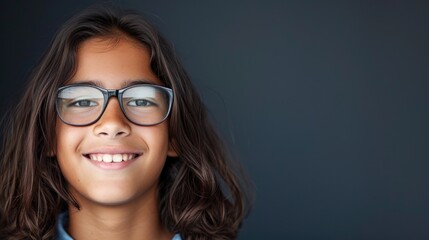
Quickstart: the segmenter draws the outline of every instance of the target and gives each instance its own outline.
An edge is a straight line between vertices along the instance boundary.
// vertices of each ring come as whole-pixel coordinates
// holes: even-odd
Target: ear
[[[169,141],[167,153],[167,156],[172,157],[178,157],[177,151],[175,149],[176,144],[174,144],[174,140],[170,140],[172,141]]]

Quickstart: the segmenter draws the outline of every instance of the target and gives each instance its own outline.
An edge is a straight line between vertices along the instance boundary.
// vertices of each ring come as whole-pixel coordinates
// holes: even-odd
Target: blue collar
[[[65,230],[65,227],[68,223],[68,212],[62,212],[58,217],[56,226],[57,234],[57,240],[73,240],[73,238],[71,238]]]
[[[56,240],[73,240],[73,239],[65,230],[65,225],[68,224],[68,212],[63,212],[58,216],[56,228],[57,232],[57,236]],[[182,240],[181,236],[179,234],[175,234],[172,239],[173,240]]]

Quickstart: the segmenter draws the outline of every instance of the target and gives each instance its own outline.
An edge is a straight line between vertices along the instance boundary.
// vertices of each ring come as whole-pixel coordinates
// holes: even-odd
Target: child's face
[[[167,155],[175,156],[174,151],[170,149],[168,138],[168,125],[167,121],[157,125],[148,127],[135,125],[128,121],[121,111],[117,98],[111,97],[105,111],[101,118],[94,124],[83,127],[76,127],[68,125],[57,119],[57,146],[56,153],[61,170],[69,185],[69,189],[81,205],[85,208],[85,203],[108,205],[118,205],[137,202],[154,201],[157,195],[158,179],[165,162]],[[118,42],[97,38],[84,41],[80,46],[77,53],[77,72],[68,84],[92,81],[106,89],[118,89],[126,87],[131,81],[142,80],[161,85],[160,81],[150,68],[150,57],[149,50],[127,39],[122,39]],[[99,162],[88,158],[88,156],[104,156],[108,159],[116,154],[139,153],[139,157],[119,164]]]

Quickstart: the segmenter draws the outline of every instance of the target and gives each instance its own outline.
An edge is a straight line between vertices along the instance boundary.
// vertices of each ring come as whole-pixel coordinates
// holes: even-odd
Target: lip
[[[113,162],[109,163],[105,162],[100,162],[88,159],[88,161],[95,166],[101,169],[108,170],[118,170],[123,169],[130,165],[138,159],[138,157],[131,160],[119,162]]]
[[[98,168],[105,170],[118,170],[123,169],[129,166],[141,157],[144,154],[140,151],[134,150],[133,149],[115,148],[99,148],[86,152],[81,155],[92,164]],[[94,160],[90,159],[89,156],[91,154],[107,154],[111,155],[118,154],[134,154],[138,155],[134,158],[130,160],[118,162],[106,162]]]
[[[138,154],[142,154],[142,151],[133,149],[118,147],[104,147],[100,148],[94,148],[88,151],[84,152],[83,151],[83,155],[94,154],[122,154],[127,153]]]

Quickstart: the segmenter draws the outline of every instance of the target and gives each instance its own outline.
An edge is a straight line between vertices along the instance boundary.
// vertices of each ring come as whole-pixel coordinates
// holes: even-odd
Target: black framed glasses
[[[141,84],[129,86],[123,89],[111,90],[88,84],[75,84],[62,87],[58,89],[56,99],[56,111],[60,119],[65,123],[74,126],[85,126],[93,124],[100,119],[106,108],[110,97],[116,96],[119,102],[121,110],[129,121],[135,124],[143,126],[150,126],[158,124],[164,121],[170,113],[173,101],[173,93],[172,89],[156,85],[148,84]]]

